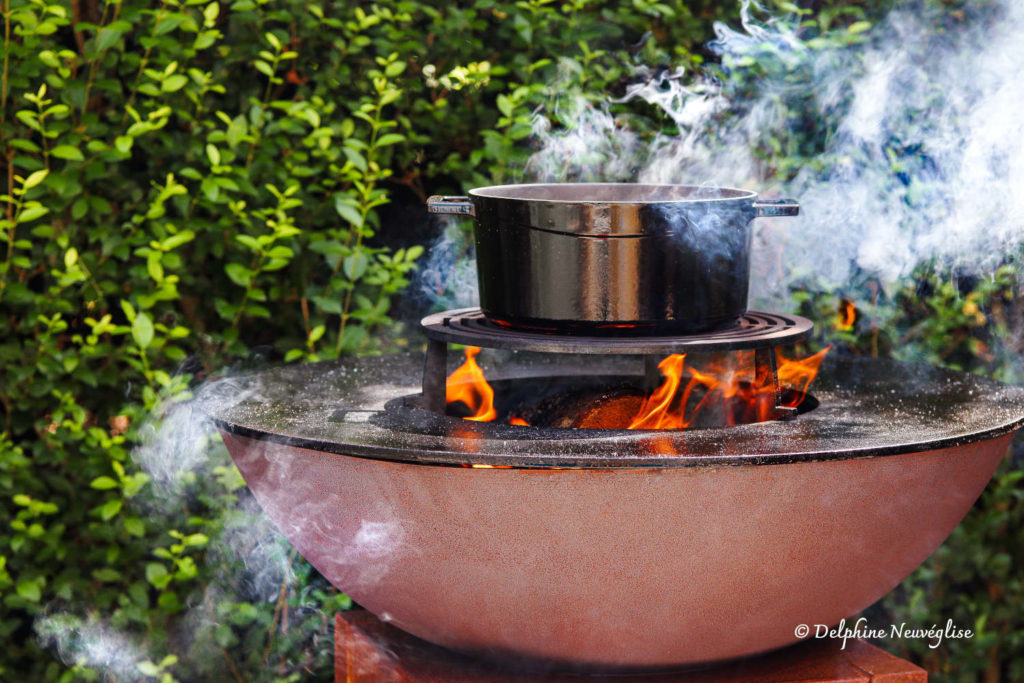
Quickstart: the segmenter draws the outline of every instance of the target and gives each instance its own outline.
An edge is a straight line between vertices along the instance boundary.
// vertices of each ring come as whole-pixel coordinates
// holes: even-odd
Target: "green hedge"
[[[560,125],[552,100],[572,94],[599,100],[622,93],[636,66],[699,66],[714,20],[734,21],[739,8],[708,2],[479,1],[457,5],[408,2],[182,2],[5,0],[0,130],[4,183],[0,224],[0,506],[6,519],[0,527],[0,677],[26,680],[119,678],[289,680],[330,672],[330,613],[348,605],[265,524],[220,445],[194,433],[187,453],[162,450],[146,417],[158,409],[167,416],[163,430],[188,430],[187,388],[258,351],[259,359],[305,361],[407,348],[411,341],[393,312],[424,250],[419,244],[396,245],[403,227],[380,220],[388,201],[515,179],[530,153],[529,137],[537,110]],[[911,580],[889,608],[914,610],[913,620],[987,615],[986,638],[928,655],[935,666],[969,673],[1003,666],[1021,652],[1019,615],[1000,607],[1020,595],[1020,575],[1007,533],[1020,534],[1017,474],[1005,474],[977,513],[937,558]],[[1016,291],[1010,271],[993,282],[935,289],[917,306],[872,300],[868,284],[852,292],[797,292],[798,303],[829,328],[840,294],[854,299],[865,314],[853,330],[832,332],[829,339],[855,353],[881,353],[902,343],[878,331],[935,320],[914,339],[938,361],[995,370],[975,341],[997,328],[993,303]],[[828,6],[806,19],[805,34],[829,45],[848,44],[865,26],[851,27],[885,8]],[[671,126],[663,115],[637,101],[616,105],[644,136]],[[766,149],[786,174],[818,149],[813,135],[784,150]],[[181,460],[184,464],[156,481],[131,458],[133,448],[139,458]],[[756,78],[757,72],[736,67],[722,79]]]
[[[424,247],[392,248],[379,238],[381,208],[396,191],[425,194],[502,176],[522,162],[530,112],[558,70],[569,70],[601,89],[625,75],[635,54],[659,61],[695,61],[689,50],[709,33],[713,4],[633,3],[478,2],[457,7],[416,3],[182,2],[7,0],[0,96],[0,145],[4,178],[0,296],[3,333],[0,337],[0,505],[7,521],[0,526],[1,678],[176,676],[181,679],[280,678],[329,670],[331,660],[326,615],[348,603],[287,551],[257,572],[240,556],[248,544],[282,543],[276,534],[242,543],[238,557],[222,551],[260,516],[218,443],[197,471],[178,471],[171,481],[154,481],[129,457],[149,429],[145,417],[162,402],[182,400],[189,385],[256,349],[273,359],[293,361],[396,350],[408,342],[390,313]],[[194,624],[197,600],[209,614]],[[266,576],[277,577],[269,601],[266,586]]]

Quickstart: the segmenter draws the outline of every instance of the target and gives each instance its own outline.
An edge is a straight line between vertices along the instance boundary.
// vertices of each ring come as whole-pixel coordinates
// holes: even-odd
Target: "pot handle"
[[[436,214],[459,214],[475,216],[474,207],[468,196],[435,196],[428,197],[427,204],[428,212]]]
[[[777,199],[773,200],[756,200],[753,204],[755,211],[755,218],[766,217],[772,217],[795,216],[799,215],[799,204],[797,200],[791,199]]]

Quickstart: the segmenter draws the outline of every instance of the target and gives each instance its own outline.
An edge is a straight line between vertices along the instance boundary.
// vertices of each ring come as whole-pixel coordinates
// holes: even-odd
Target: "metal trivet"
[[[813,323],[804,317],[751,310],[741,317],[735,325],[725,329],[689,335],[590,336],[571,334],[546,333],[502,326],[491,321],[477,307],[441,312],[425,317],[420,325],[430,340],[475,346],[523,351],[582,354],[665,355],[678,353],[746,350],[790,344],[803,340],[810,334]]]
[[[645,381],[650,390],[662,382],[657,364],[668,354],[748,350],[755,350],[755,371],[768,366],[776,386],[776,394],[779,399],[782,393],[778,380],[774,347],[790,344],[803,340],[810,334],[814,323],[800,316],[750,310],[730,328],[691,335],[646,335],[609,337],[586,335],[548,333],[501,326],[488,319],[479,308],[467,308],[433,314],[421,320],[421,327],[429,339],[423,377],[423,408],[443,414],[446,406],[447,346],[451,343],[508,350],[573,354],[610,354],[643,356]],[[776,413],[779,418],[793,413],[793,409],[782,405],[777,399]]]

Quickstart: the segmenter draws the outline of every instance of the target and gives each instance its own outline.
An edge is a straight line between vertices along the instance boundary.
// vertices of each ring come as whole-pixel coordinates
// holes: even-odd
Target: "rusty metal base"
[[[337,613],[335,620],[335,683],[513,683],[535,681],[547,683],[599,681],[618,683],[797,683],[825,682],[862,683],[927,683],[927,673],[912,663],[889,654],[862,640],[848,640],[845,649],[840,649],[841,641],[830,640],[808,641],[764,656],[732,662],[710,668],[677,673],[620,675],[517,671],[501,664],[472,659],[428,643],[380,621],[367,610]]]

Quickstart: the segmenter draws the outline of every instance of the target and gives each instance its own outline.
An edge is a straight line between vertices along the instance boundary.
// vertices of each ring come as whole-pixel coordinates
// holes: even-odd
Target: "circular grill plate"
[[[743,350],[791,344],[806,339],[813,326],[811,320],[798,316],[751,310],[744,314],[733,327],[695,335],[613,337],[554,334],[502,327],[488,319],[478,307],[431,314],[422,320],[421,325],[428,338],[449,343],[509,350],[580,354],[662,354]]]
[[[409,431],[387,427],[387,409],[393,400],[418,393],[422,354],[400,354],[284,366],[206,384],[192,408],[211,417],[219,427],[232,433],[337,454],[435,465],[464,466],[475,464],[497,467],[669,467],[755,465],[882,456],[964,445],[1010,433],[1024,423],[1024,390],[970,374],[875,359],[827,358],[811,390],[821,405],[793,420],[760,422],[717,429],[638,431],[538,428],[454,420],[419,409],[423,430]],[[485,361],[483,370],[491,380],[625,373],[634,365],[631,358],[540,355],[506,361],[493,369]]]

